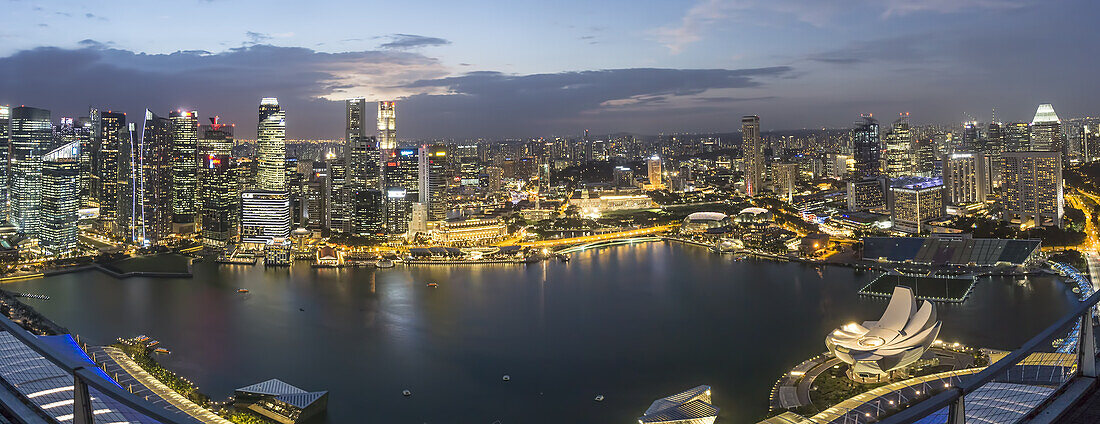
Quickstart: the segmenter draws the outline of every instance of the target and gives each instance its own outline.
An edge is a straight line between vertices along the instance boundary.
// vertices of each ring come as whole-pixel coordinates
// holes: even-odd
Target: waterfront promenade
[[[203,423],[210,424],[233,424],[233,423],[198,405],[173,390],[158,380],[139,366],[119,349],[112,347],[104,347],[103,351],[124,371],[159,397],[180,410]]]

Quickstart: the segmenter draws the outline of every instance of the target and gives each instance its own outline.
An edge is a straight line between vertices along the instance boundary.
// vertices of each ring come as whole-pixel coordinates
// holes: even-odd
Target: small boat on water
[[[237,292],[240,293],[249,293],[249,290],[244,288],[239,288]]]
[[[393,261],[388,259],[384,259],[376,262],[375,265],[378,268],[393,268],[395,265]]]
[[[163,348],[157,348],[153,351],[156,353],[161,354],[168,354],[172,353],[167,349]]]
[[[601,394],[599,395],[597,395],[594,400],[598,402],[602,402],[604,400],[604,396]]]
[[[429,282],[428,284],[427,282],[427,287],[432,288],[438,287],[438,284],[434,282]]]
[[[411,391],[407,389],[403,390],[402,395],[408,397],[406,396],[411,396]]]
[[[502,380],[506,382],[509,381],[510,381],[510,375],[504,375],[502,378]]]

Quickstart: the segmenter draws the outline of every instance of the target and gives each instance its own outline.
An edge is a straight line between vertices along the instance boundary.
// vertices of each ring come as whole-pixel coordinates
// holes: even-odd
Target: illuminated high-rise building
[[[1040,104],[1038,108],[1031,124],[1030,139],[1030,150],[1035,151],[1050,151],[1063,152],[1064,144],[1061,122],[1051,104]]]
[[[10,196],[10,220],[17,230],[30,237],[37,237],[41,224],[40,216],[41,210],[42,156],[52,139],[51,115],[49,110],[27,107],[18,107],[10,109],[10,167],[11,171]]]
[[[346,128],[345,137],[348,166],[348,186],[354,188],[376,189],[380,187],[379,175],[381,167],[377,134],[370,125],[366,124],[370,122],[366,99],[359,98],[346,101]]]
[[[287,193],[282,191],[247,190],[241,193],[242,200],[241,239],[243,243],[269,244],[278,239],[284,239],[290,236],[290,205]]]
[[[883,160],[883,167],[887,176],[891,178],[897,178],[906,175],[910,175],[913,169],[912,158],[912,137],[910,129],[909,118],[908,113],[904,113],[895,121],[888,132],[884,135],[885,154]]]
[[[77,245],[79,197],[80,153],[80,140],[73,140],[46,154],[42,158],[41,222],[39,232],[40,245],[44,254],[56,257],[67,257],[76,253]]]
[[[172,161],[173,157],[171,123],[168,118],[158,116],[146,109],[144,124],[138,144],[135,182],[136,192],[135,199],[137,204],[134,210],[133,241],[145,246],[157,244],[170,233],[172,226],[172,182],[173,174]]]
[[[384,195],[382,191],[375,189],[362,189],[356,191],[353,196],[353,225],[355,233],[363,236],[374,237],[379,237],[385,235],[383,199]]]
[[[233,126],[219,122],[219,117],[210,118],[210,124],[201,126],[198,147],[200,162],[198,177],[200,234],[204,245],[210,247],[224,247],[235,234],[236,230],[240,195],[237,189],[235,170],[232,158],[233,134]]]
[[[1004,128],[1005,148],[1005,152],[1014,152],[1029,151],[1031,142],[1031,127],[1029,123],[1023,122],[1014,122],[1007,124]]]
[[[742,153],[744,165],[745,194],[749,196],[758,195],[763,188],[765,176],[764,146],[760,134],[760,120],[758,116],[752,115],[742,117]]]
[[[129,159],[122,156],[127,149],[130,142],[128,128],[126,124],[126,115],[122,113],[109,111],[100,113],[99,153],[96,158],[97,164],[99,190],[98,194],[99,212],[98,229],[113,236],[121,236],[119,222],[123,217],[121,205],[125,198],[121,190],[125,190],[125,184],[120,185],[120,181],[128,177],[120,173],[124,168],[122,162]]]
[[[772,165],[772,183],[773,191],[779,198],[790,202],[797,189],[800,172],[798,163],[777,163]]]
[[[852,179],[857,181],[870,178],[875,178],[881,175],[881,145],[878,121],[869,115],[864,115],[856,124],[851,133],[851,148],[854,164]]]
[[[385,156],[385,151],[391,151],[397,148],[396,106],[394,101],[382,101],[378,103],[377,125],[379,149],[383,151]]]
[[[661,157],[655,155],[647,159],[647,175],[648,185],[647,189],[654,190],[663,189],[663,182]]]
[[[8,221],[10,212],[9,195],[9,188],[11,171],[10,166],[10,127],[11,107],[0,105],[0,221]]]
[[[170,113],[169,117],[171,132],[171,179],[172,193],[171,197],[172,211],[172,233],[190,233],[195,231],[196,213],[196,208],[198,200],[197,179],[198,158],[197,154],[198,134],[198,115],[196,111],[188,111],[178,110]]]
[[[329,155],[328,165],[330,189],[330,206],[328,210],[328,228],[334,231],[349,233],[351,232],[351,216],[350,192],[347,185],[348,171],[346,161],[342,158],[338,158],[334,155]]]
[[[285,113],[280,107],[277,98],[262,98],[259,108],[259,116],[257,138],[257,188],[261,190],[274,191],[286,191],[285,168],[286,153],[285,136]]]
[[[420,201],[418,172],[419,168],[418,150],[411,148],[405,148],[391,151],[390,155],[385,164],[383,175],[385,187],[385,225],[388,232],[392,234],[401,234],[407,232],[412,210],[412,204]]]
[[[1061,153],[1056,151],[1007,152],[1004,156],[1004,165],[1001,201],[1004,220],[1023,225],[1032,224],[1036,226],[1052,225],[1061,227],[1064,207]]]
[[[989,173],[989,160],[987,156],[981,153],[955,153],[945,157],[943,165],[943,180],[946,190],[948,203],[955,205],[962,205],[978,203],[985,203],[991,188],[991,179]]]
[[[418,164],[420,202],[425,204],[426,220],[431,221],[445,220],[448,207],[446,194],[447,172],[449,159],[446,146],[442,144],[429,144],[420,147]]]
[[[927,232],[927,222],[941,218],[945,215],[945,206],[943,198],[944,187],[941,179],[909,176],[894,180],[890,189],[890,210],[893,230],[913,234]]]

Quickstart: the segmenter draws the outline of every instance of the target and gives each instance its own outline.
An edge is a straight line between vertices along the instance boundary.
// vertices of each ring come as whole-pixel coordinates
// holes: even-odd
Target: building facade
[[[41,225],[39,233],[40,245],[45,255],[56,257],[67,257],[77,253],[78,211],[80,206],[79,189],[79,182],[81,167],[79,162],[80,154],[80,141],[76,140],[61,146],[43,156],[42,161]]]
[[[1056,151],[1007,152],[1004,156],[1004,168],[1001,201],[1004,220],[1023,225],[1047,226],[1051,225],[1061,227],[1064,207],[1061,153]]]
[[[197,213],[196,205],[199,198],[197,188],[197,177],[198,159],[197,154],[198,132],[198,115],[196,111],[177,110],[169,114],[172,147],[171,152],[171,173],[172,233],[189,233],[194,232]]]
[[[283,191],[245,190],[242,194],[241,243],[271,244],[277,239],[286,239],[290,234],[290,203],[287,193]]]
[[[257,189],[271,191],[286,191],[285,165],[286,157],[285,132],[285,113],[281,108],[276,98],[263,98],[260,102],[257,138]]]
[[[745,195],[756,196],[763,188],[766,170],[764,156],[764,146],[760,134],[760,117],[755,115],[742,116],[742,153],[744,164]]]
[[[944,159],[943,172],[943,180],[946,190],[948,203],[955,205],[963,205],[986,202],[991,186],[988,157],[981,153],[954,153]]]
[[[37,237],[40,228],[42,157],[52,138],[51,115],[49,110],[27,107],[11,108],[10,135],[10,167],[11,171],[10,194],[10,220],[18,231],[29,237]]]

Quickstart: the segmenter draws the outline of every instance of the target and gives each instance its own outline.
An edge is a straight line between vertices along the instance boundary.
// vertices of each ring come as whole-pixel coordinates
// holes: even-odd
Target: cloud
[[[386,37],[391,41],[379,45],[381,49],[401,50],[416,49],[414,48],[447,45],[452,43],[448,40],[435,37],[431,37],[409,34],[392,34]]]
[[[458,76],[418,81],[407,85],[411,89],[434,88],[443,92],[413,95],[399,103],[406,115],[432,117],[430,121],[419,123],[427,133],[449,132],[455,134],[474,135],[493,127],[495,133],[519,136],[551,133],[567,128],[600,128],[610,130],[644,130],[659,131],[658,126],[667,130],[680,129],[679,124],[691,124],[677,119],[686,107],[707,106],[710,112],[726,109],[720,104],[730,102],[734,97],[727,97],[725,102],[715,101],[710,93],[747,90],[761,87],[767,79],[785,76],[792,71],[787,66],[749,69],[655,69],[649,68],[617,69],[526,75],[511,75],[498,72],[473,72]]]
[[[260,44],[271,40],[272,38],[271,36],[265,33],[256,32],[252,31],[248,31],[244,34],[248,40],[248,43],[256,44]]]
[[[901,16],[917,12],[954,13],[968,10],[991,9],[1017,9],[1026,6],[1025,2],[1018,0],[884,0],[881,4],[884,9],[882,16],[886,18],[896,16]]]

